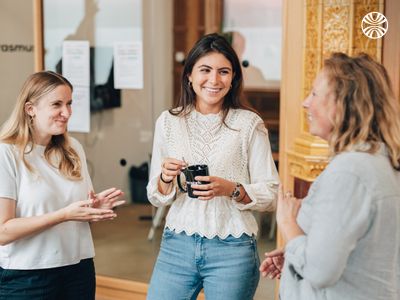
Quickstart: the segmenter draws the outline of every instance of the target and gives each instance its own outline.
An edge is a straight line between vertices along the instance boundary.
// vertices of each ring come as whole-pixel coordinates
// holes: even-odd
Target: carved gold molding
[[[317,156],[303,155],[293,151],[288,151],[289,169],[290,174],[294,177],[301,179],[305,181],[310,182],[314,181],[319,174],[324,170],[328,163],[327,157],[323,156]]]
[[[295,177],[306,181],[311,182],[323,171],[328,163],[329,151],[326,142],[318,138],[316,138],[310,135],[305,135],[295,140],[295,146],[294,150],[288,152],[288,159],[289,173]]]
[[[384,0],[304,0],[305,26],[305,38],[303,78],[303,84],[302,93],[304,98],[309,94],[314,79],[321,68],[324,60],[333,52],[339,51],[352,55],[364,51],[381,62],[382,42],[381,38],[373,40],[368,38],[362,33],[361,26],[362,19],[367,13],[375,11],[383,13],[384,9]],[[318,138],[311,136],[308,132],[308,125],[305,112],[303,110],[300,123],[301,132],[300,137],[295,140],[294,149],[287,152],[288,154],[289,172],[292,176],[308,181],[312,181],[320,174],[328,163],[328,148],[327,143]]]

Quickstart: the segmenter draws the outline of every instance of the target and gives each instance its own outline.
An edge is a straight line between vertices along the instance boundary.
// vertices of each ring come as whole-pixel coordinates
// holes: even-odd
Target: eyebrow
[[[61,99],[56,99],[54,100],[53,100],[49,103],[53,103],[51,104],[62,102],[62,103],[65,102]],[[66,102],[68,103],[73,101],[73,99],[72,99],[71,99]]]
[[[210,66],[205,64],[198,66],[198,68],[206,67],[212,69],[214,69]],[[229,67],[222,67],[217,70],[224,70],[226,69],[231,71],[233,70]]]

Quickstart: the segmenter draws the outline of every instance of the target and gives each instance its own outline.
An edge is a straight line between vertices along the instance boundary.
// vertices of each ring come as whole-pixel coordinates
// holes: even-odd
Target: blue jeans
[[[225,239],[218,238],[208,239],[197,234],[189,236],[183,232],[178,234],[166,228],[163,235],[160,252],[154,268],[148,291],[147,300],[195,300],[203,287],[206,300],[252,300],[259,281],[259,260],[255,238],[244,234],[238,238],[229,236]]]
[[[16,270],[0,268],[0,300],[95,300],[95,272],[93,258],[81,260],[78,264],[54,268],[33,270]]]

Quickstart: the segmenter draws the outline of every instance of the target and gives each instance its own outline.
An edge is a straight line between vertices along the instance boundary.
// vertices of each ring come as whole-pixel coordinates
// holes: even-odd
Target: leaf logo
[[[382,38],[386,33],[388,29],[388,21],[384,15],[378,12],[370,12],[363,17],[361,24],[361,28],[363,32],[367,37],[371,39],[375,39]]]

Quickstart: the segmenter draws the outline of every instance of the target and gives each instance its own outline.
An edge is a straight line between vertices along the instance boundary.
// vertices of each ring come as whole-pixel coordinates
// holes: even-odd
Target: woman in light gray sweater
[[[279,296],[283,300],[307,299],[396,300],[400,299],[400,118],[399,101],[393,96],[388,75],[384,67],[365,54],[353,58],[337,52],[326,60],[323,68],[316,78],[311,92],[303,104],[307,112],[311,133],[328,141],[332,156],[330,164],[312,185],[307,197],[301,201],[281,191],[278,202],[277,219],[282,235],[287,243],[284,251],[275,251],[267,256],[260,268],[263,276],[280,277],[281,264],[284,260]]]

